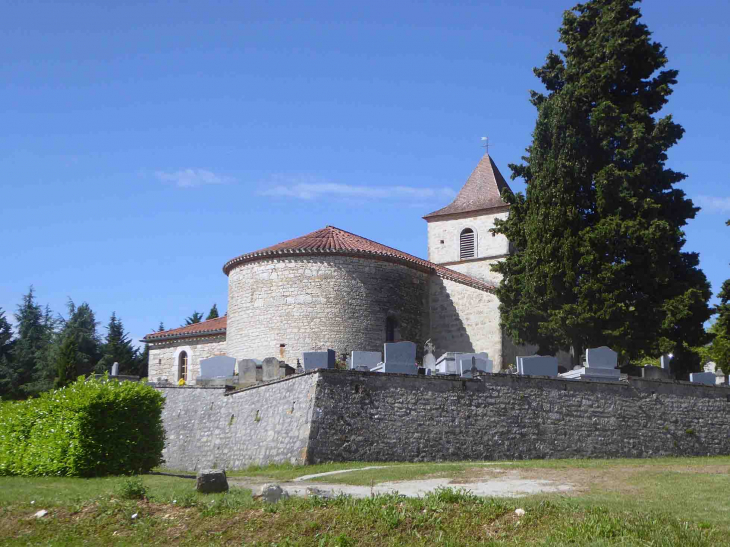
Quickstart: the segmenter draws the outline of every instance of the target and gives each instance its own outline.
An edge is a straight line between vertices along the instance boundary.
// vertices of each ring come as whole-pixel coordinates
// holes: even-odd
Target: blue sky
[[[557,30],[570,1],[540,0],[438,2],[377,1],[33,2],[4,2],[0,24],[0,120],[0,307],[11,313],[32,283],[40,302],[64,313],[68,297],[91,305],[103,325],[115,310],[133,337],[140,338],[163,322],[168,329],[179,326],[194,309],[206,313],[214,302],[226,310],[227,280],[220,267],[232,257],[331,225],[426,258],[426,224],[420,216],[449,203],[481,156],[480,137],[490,136],[491,154],[505,177],[528,144],[536,115],[527,91],[541,88],[531,69],[541,64],[550,49],[559,49]],[[688,133],[670,152],[669,166],[690,175],[681,186],[703,209],[687,228],[687,249],[698,252],[715,292],[730,274],[728,155],[730,115],[727,23],[730,7],[726,1],[649,1],[642,5],[645,23],[668,49],[669,67],[680,70],[679,82],[667,108]]]

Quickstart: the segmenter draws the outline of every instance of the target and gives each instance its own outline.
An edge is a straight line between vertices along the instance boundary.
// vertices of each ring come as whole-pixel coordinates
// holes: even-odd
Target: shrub
[[[119,498],[133,500],[140,500],[147,497],[147,489],[144,485],[141,476],[131,476],[123,479],[117,491]]]
[[[41,394],[40,398],[19,402],[5,403],[0,406],[0,475],[44,476],[48,475],[84,477],[140,473],[148,471],[161,463],[164,438],[161,416],[164,399],[154,388],[145,384],[79,378],[76,382],[66,387]]]

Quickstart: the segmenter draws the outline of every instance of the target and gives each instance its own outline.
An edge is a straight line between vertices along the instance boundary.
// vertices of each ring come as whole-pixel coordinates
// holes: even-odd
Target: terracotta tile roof
[[[203,336],[215,334],[224,333],[227,325],[227,316],[221,317],[182,327],[165,331],[152,333],[145,336],[143,341],[153,341],[174,338],[182,338]]]
[[[238,264],[280,256],[303,256],[316,254],[358,256],[381,259],[403,264],[424,271],[436,274],[440,277],[471,286],[484,291],[493,291],[495,286],[458,272],[340,229],[329,226],[313,232],[251,253],[244,254],[229,261],[224,265],[223,270],[226,275]]]
[[[502,189],[512,191],[495,164],[488,154],[485,154],[480,161],[452,203],[448,206],[422,217],[427,220],[440,216],[458,213],[472,212],[508,206],[501,198]]]

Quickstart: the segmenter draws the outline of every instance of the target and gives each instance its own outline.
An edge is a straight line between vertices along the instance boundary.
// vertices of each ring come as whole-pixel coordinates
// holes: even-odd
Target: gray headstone
[[[661,368],[668,371],[670,368],[670,359],[668,355],[662,355],[660,359]]]
[[[241,359],[238,363],[239,375],[240,379],[240,383],[254,383],[257,381],[257,377],[256,373],[257,365],[256,361],[252,359]]]
[[[472,365],[474,365],[479,372],[491,372],[491,370],[487,371],[488,363],[486,359],[478,358],[476,356],[464,357],[460,355],[458,359],[459,372],[462,377],[472,378],[473,376]]]
[[[432,353],[428,353],[424,355],[423,360],[423,367],[427,369],[428,370],[435,370],[436,364],[436,359],[435,357]]]
[[[200,360],[200,378],[230,377],[234,375],[236,360],[235,358],[226,356],[219,355],[206,359]]]
[[[111,368],[111,376],[118,376],[119,374],[119,366],[118,362],[114,362]]]
[[[542,356],[536,355],[534,356],[523,356],[517,357],[517,371],[519,375],[544,376],[557,377],[558,373],[558,361],[556,356]]]
[[[716,376],[714,373],[706,372],[699,373],[690,373],[690,382],[700,384],[713,386],[716,385]]]
[[[404,342],[390,343],[386,343],[384,346],[384,354],[385,356],[384,363],[393,365],[397,364],[412,365],[415,369],[416,349],[416,344],[408,341],[402,341]]]
[[[669,379],[670,375],[668,371],[662,368],[650,365],[645,365],[647,366],[642,367],[642,378],[652,380],[665,379]]]
[[[303,352],[303,362],[305,371],[309,371],[322,368],[327,369],[334,369],[335,367],[336,354],[334,350],[330,349],[326,351]]]
[[[262,381],[266,382],[269,381],[274,380],[280,377],[280,363],[278,359],[274,357],[270,357],[263,360],[262,367]]]
[[[229,490],[227,481],[225,471],[221,470],[202,470],[197,473],[196,488],[197,491],[203,493],[214,493],[225,492]]]
[[[616,369],[618,362],[618,353],[605,346],[597,348],[588,348],[586,351],[586,367],[590,368],[611,369]]]
[[[352,351],[350,361],[350,369],[356,369],[363,366],[368,367],[368,370],[376,366],[383,360],[380,352]]]

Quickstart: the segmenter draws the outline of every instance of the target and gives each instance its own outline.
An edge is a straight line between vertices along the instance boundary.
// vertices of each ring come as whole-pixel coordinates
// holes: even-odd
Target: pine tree
[[[186,318],[185,323],[183,326],[186,326],[199,323],[201,322],[203,317],[202,313],[195,311],[194,311],[192,315],[190,317]]]
[[[723,283],[720,291],[717,296],[720,300],[720,304],[715,308],[718,315],[716,322],[718,333],[726,337],[730,340],[730,278]],[[730,226],[730,220],[728,220],[725,225]]]
[[[164,332],[165,330],[164,323],[161,321],[158,328],[158,332]]]
[[[5,312],[0,307],[0,399],[11,393],[15,380],[15,372],[10,361],[13,347],[13,334],[11,326],[9,322],[5,316]]]
[[[76,338],[72,333],[64,337],[59,349],[57,364],[57,375],[55,387],[60,388],[65,386],[75,381],[78,375],[77,364],[79,357],[78,346]]]
[[[137,353],[137,370],[136,374],[140,376],[140,378],[147,378],[149,373],[149,344],[144,344],[143,350]]]
[[[113,312],[107,327],[107,335],[104,343],[102,346],[102,352],[103,356],[99,361],[95,369],[97,373],[109,372],[114,362],[119,363],[119,373],[123,374],[136,375],[138,362],[135,349],[127,333],[124,332],[124,328],[121,320],[117,318],[115,313]]]
[[[512,165],[513,176],[527,181],[527,195],[503,196],[512,204],[508,220],[496,223],[495,232],[507,235],[517,252],[493,268],[504,276],[498,291],[503,326],[517,343],[538,344],[540,353],[571,349],[577,359],[587,346],[608,345],[621,353],[623,359],[672,351],[682,374],[699,367],[699,357],[689,349],[708,340],[702,325],[709,317],[710,287],[695,253],[681,252],[685,241],[682,227],[699,211],[680,189],[673,187],[686,176],[665,167],[668,149],[680,139],[684,131],[671,117],[654,118],[667,101],[677,77],[676,70],[661,70],[667,63],[665,48],[652,40],[634,0],[592,0],[565,13],[559,39],[566,46],[561,56],[550,51],[544,66],[534,70],[548,91],[547,95],[533,92],[531,99],[539,115],[523,165]]]
[[[219,313],[217,309],[217,305],[214,303],[207,317],[206,316],[206,320],[209,320],[214,319],[219,317]]]
[[[77,345],[78,359],[76,364],[78,375],[88,375],[95,371],[95,367],[101,358],[101,344],[96,329],[98,324],[95,320],[95,314],[86,302],[77,307],[70,298],[68,304],[69,318],[63,322],[60,339],[64,340],[67,336],[74,336]]]

